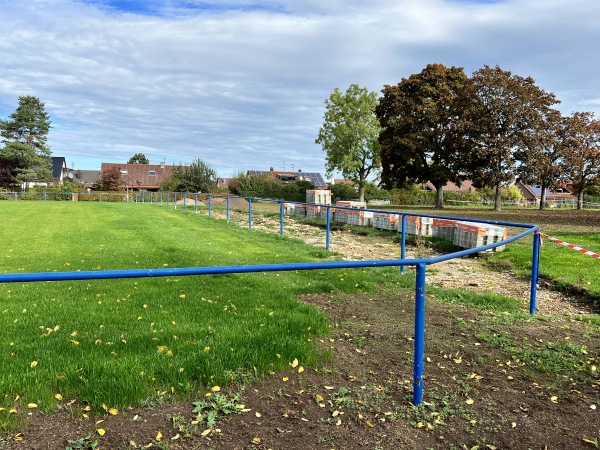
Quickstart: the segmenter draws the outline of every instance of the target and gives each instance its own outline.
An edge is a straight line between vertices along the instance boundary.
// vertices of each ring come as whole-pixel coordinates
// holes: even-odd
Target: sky
[[[336,87],[343,91],[355,83],[379,94],[384,85],[394,85],[432,63],[463,67],[468,76],[485,65],[498,66],[517,75],[533,77],[540,88],[554,93],[561,102],[557,107],[566,115],[576,111],[591,111],[600,117],[600,0],[231,0],[225,1],[171,0],[0,0],[0,118],[5,118],[17,108],[19,95],[32,95],[42,100],[53,122],[48,141],[54,156],[65,156],[69,168],[99,170],[102,162],[124,163],[136,153],[144,153],[152,163],[187,164],[200,157],[225,178],[250,170],[296,170],[325,172],[325,152],[315,140],[322,125],[326,100]]]

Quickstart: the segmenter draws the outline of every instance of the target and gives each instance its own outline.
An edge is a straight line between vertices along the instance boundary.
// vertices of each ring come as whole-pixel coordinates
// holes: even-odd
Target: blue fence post
[[[414,364],[413,393],[413,405],[419,405],[422,403],[423,393],[423,371],[424,357],[425,327],[425,282],[426,264],[416,264],[416,281],[415,304],[415,325]]]
[[[250,198],[248,199],[249,203],[249,208],[248,225],[249,229],[252,229],[252,198]]]
[[[194,196],[194,212],[197,213],[198,213],[198,193],[195,193]]]
[[[325,247],[328,252],[330,248],[330,238],[331,218],[330,214],[331,212],[331,208],[330,206],[326,206],[326,243]]]
[[[212,217],[212,194],[208,194],[208,216],[211,217]]]
[[[284,205],[283,201],[280,201],[280,235],[283,236],[284,236]]]
[[[400,257],[403,261],[405,259],[406,243],[406,214],[402,214],[401,229],[400,250]],[[405,265],[401,266],[401,273],[405,273]]]
[[[535,231],[533,235],[532,265],[531,289],[530,298],[530,304],[529,311],[531,315],[535,314],[537,307],[536,305],[537,301],[537,286],[539,278],[539,259],[540,253],[541,237],[539,231]]]
[[[230,218],[230,196],[227,196],[226,201],[226,221],[229,222]]]

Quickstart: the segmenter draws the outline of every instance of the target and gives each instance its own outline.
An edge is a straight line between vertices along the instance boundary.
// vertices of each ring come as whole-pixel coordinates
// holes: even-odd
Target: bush
[[[303,202],[306,200],[306,190],[314,189],[314,185],[307,181],[297,181],[286,183],[279,181],[269,175],[252,176],[241,174],[229,182],[228,188],[232,194],[244,197],[264,198]]]

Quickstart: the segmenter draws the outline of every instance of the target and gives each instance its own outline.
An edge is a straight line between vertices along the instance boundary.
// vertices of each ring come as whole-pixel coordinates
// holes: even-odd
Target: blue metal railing
[[[371,260],[252,265],[244,266],[224,266],[148,269],[70,272],[26,273],[0,274],[0,283],[20,282],[55,281],[103,279],[136,278],[175,276],[210,275],[240,273],[309,270],[319,270],[374,267],[395,267],[416,266],[415,307],[415,331],[413,389],[413,404],[418,405],[422,403],[423,389],[425,330],[426,271],[428,265],[485,251],[513,242],[533,233],[532,272],[529,311],[534,315],[536,308],[537,286],[539,275],[539,253],[540,239],[538,226],[476,219],[467,219],[471,222],[526,228],[523,232],[498,242],[428,258],[405,259],[406,231],[406,216],[437,218],[453,220],[465,220],[465,218],[384,211],[380,210],[364,210],[362,211],[402,214],[401,237],[401,258],[392,260]],[[285,202],[278,200],[237,197],[248,200],[248,228],[252,228],[252,201],[280,202],[280,235],[284,235],[284,203],[290,203],[326,207],[326,249],[330,248],[331,206],[309,204],[297,202]],[[158,203],[160,193],[160,205],[169,205],[171,193],[160,192],[145,196],[143,202]],[[226,200],[226,221],[230,220],[231,198],[237,198],[228,196]],[[212,214],[212,194],[205,194],[208,200],[208,215]],[[181,193],[185,212],[187,207],[187,193]],[[197,192],[194,196],[194,210],[198,213],[198,196]],[[173,193],[172,203],[177,209],[178,193]],[[353,209],[342,207],[334,207],[338,209]]]

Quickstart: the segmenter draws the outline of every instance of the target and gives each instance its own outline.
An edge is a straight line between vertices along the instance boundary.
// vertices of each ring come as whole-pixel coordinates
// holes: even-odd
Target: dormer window
[[[151,176],[156,176],[156,171],[154,170],[150,170],[149,172],[148,170],[148,175]]]

